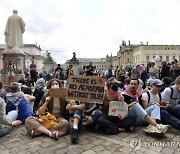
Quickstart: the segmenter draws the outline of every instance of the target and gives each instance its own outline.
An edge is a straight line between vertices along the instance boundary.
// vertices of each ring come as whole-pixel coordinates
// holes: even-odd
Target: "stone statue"
[[[5,36],[6,50],[15,50],[13,49],[17,50],[19,46],[20,47],[23,46],[23,36],[22,36],[25,31],[25,24],[23,20],[20,16],[17,15],[18,11],[17,10],[13,10],[13,15],[10,16],[7,21],[5,32],[4,34]]]
[[[153,61],[155,64],[156,68],[160,67],[161,63],[160,64],[161,60],[160,57],[157,55],[156,55],[153,60]]]
[[[77,53],[73,52],[73,60],[76,60],[76,54]]]

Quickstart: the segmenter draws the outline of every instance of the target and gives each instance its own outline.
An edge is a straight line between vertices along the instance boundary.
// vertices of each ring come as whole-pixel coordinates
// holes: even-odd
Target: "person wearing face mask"
[[[175,129],[180,130],[180,76],[178,76],[175,80],[175,85],[167,88],[162,92],[161,112],[161,117],[162,123],[168,124],[175,128]]]
[[[30,134],[31,137],[34,137],[40,134],[45,134],[54,139],[57,140],[59,136],[65,135],[68,132],[69,128],[68,115],[68,111],[67,113],[66,107],[68,103],[72,103],[64,98],[54,97],[50,97],[50,90],[52,89],[56,89],[61,87],[61,81],[55,78],[49,81],[47,85],[47,89],[50,89],[47,93],[45,93],[39,104],[38,110],[38,114],[42,115],[43,114],[48,111],[48,112],[56,117],[57,121],[58,121],[56,125],[50,129],[45,128],[40,122],[38,117],[30,117],[27,119],[26,119],[25,123],[28,134]]]
[[[136,121],[136,118],[133,116],[129,116],[129,115],[126,117],[120,115],[118,116],[110,116],[108,115],[109,105],[110,101],[119,101],[123,102],[124,100],[123,96],[122,96],[120,91],[119,88],[119,81],[117,81],[115,77],[112,77],[107,80],[107,83],[105,87],[104,98],[102,108],[102,117],[98,118],[98,124],[99,128],[108,134],[116,134],[119,132],[129,131],[133,131],[134,129],[134,125]]]

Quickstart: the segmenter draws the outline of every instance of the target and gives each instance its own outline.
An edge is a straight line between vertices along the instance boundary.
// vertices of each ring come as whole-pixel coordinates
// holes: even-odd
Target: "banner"
[[[93,76],[75,75],[70,75],[68,78],[68,89],[67,96],[68,94],[68,99],[70,99],[78,101],[93,103],[98,103],[102,104],[103,103],[103,99],[104,89],[105,80],[97,76]]]
[[[108,115],[111,116],[116,116],[120,115],[126,117],[128,114],[128,106],[126,102],[112,101],[110,101],[109,106],[109,111]]]

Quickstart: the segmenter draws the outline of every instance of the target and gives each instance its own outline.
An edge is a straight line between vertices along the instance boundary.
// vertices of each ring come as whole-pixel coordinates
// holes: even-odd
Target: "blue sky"
[[[77,57],[82,58],[97,58],[104,57],[108,54],[116,55],[122,40],[126,41],[130,40],[132,44],[138,44],[141,42],[152,44],[179,44],[180,28],[179,29],[180,21],[179,16],[180,0],[50,0],[0,0],[0,44],[4,44],[4,34],[7,18],[12,14],[12,9],[17,9],[19,14],[24,20],[26,24],[26,30],[23,36],[24,38],[24,43],[40,44],[42,50],[49,50],[58,63],[63,63],[68,59],[72,58],[72,53],[76,52]]]

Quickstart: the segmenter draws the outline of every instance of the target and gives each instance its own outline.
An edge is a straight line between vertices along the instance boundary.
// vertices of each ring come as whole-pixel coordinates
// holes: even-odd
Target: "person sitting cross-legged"
[[[14,110],[14,111],[7,112],[9,113],[6,116],[6,104],[4,100],[0,97],[0,137],[3,136],[4,136],[10,132],[13,126],[17,126],[21,124],[22,122],[20,120],[16,120],[17,116],[18,116],[18,112]],[[3,90],[3,83],[4,82],[0,81],[0,95],[2,94]]]
[[[27,118],[31,116],[30,108],[29,108],[27,100],[25,98],[24,94],[21,90],[21,83],[16,82],[12,82],[14,83],[11,83],[10,87],[11,91],[11,93],[9,93],[6,95],[7,99],[7,112],[13,111],[17,111],[18,114],[17,119],[17,120],[21,120],[23,123],[26,119]]]
[[[70,102],[64,98],[54,97],[50,97],[50,91],[52,89],[57,89],[61,87],[61,81],[55,78],[49,81],[47,85],[47,89],[49,89],[49,91],[46,93],[44,95],[39,104],[38,110],[37,110],[39,115],[45,114],[47,111],[51,114],[56,117],[57,121],[57,125],[56,123],[52,128],[47,128],[43,125],[39,119],[39,117],[29,117],[25,122],[27,133],[32,137],[39,136],[37,135],[43,134],[47,135],[52,138],[56,140],[58,140],[58,137],[64,135],[68,132],[69,128],[69,122],[65,119],[68,119],[68,114],[66,111],[67,102],[68,103],[72,103]]]
[[[102,108],[102,117],[98,118],[98,123],[99,129],[104,131],[105,133],[110,134],[116,134],[119,132],[129,131],[133,131],[134,130],[134,126],[136,121],[136,117],[133,115],[128,115],[127,117],[121,116],[123,115],[113,116],[109,116],[108,113],[109,109],[109,105],[110,101],[119,101],[123,102],[124,100],[124,99],[119,90],[119,81],[117,81],[115,77],[112,77],[108,79],[105,88],[104,96]]]

